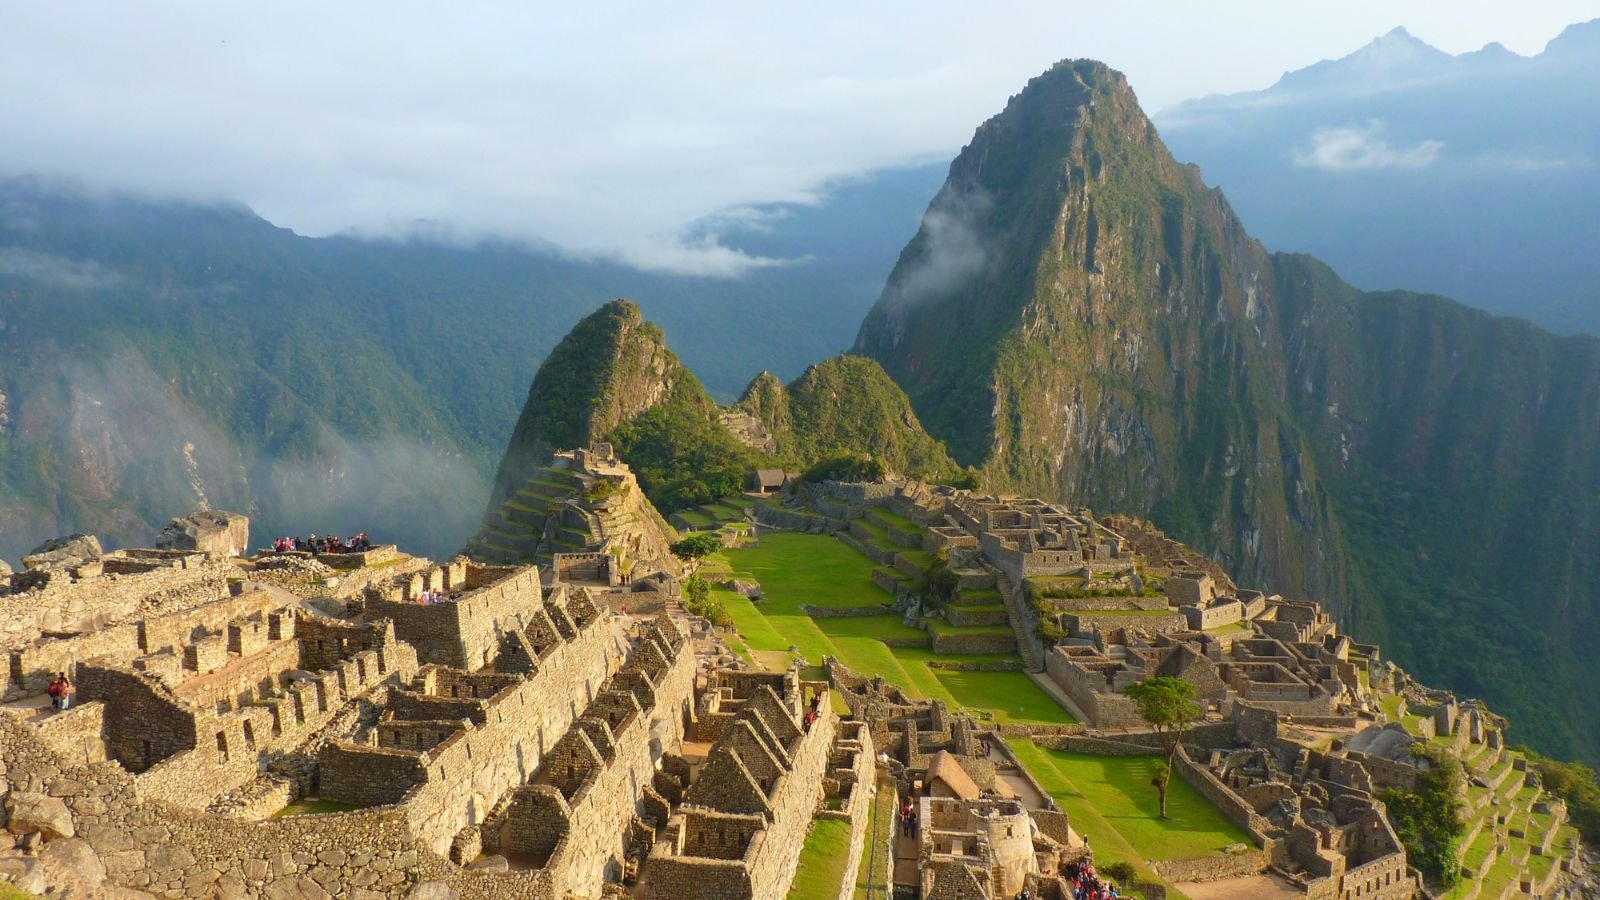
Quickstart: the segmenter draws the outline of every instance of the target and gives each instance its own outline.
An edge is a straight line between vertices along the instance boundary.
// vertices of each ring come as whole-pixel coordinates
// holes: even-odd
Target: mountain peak
[[[660,403],[679,390],[686,390],[695,402],[708,408],[711,404],[698,382],[667,348],[661,328],[646,320],[633,302],[621,299],[608,302],[576,324],[539,366],[498,474],[492,504],[497,504],[524,483],[532,470],[543,465],[553,451],[583,447],[604,437],[620,423]]]
[[[1355,51],[1337,59],[1325,60],[1304,68],[1286,73],[1274,87],[1279,89],[1310,90],[1375,82],[1390,82],[1435,74],[1453,61],[1454,57],[1416,37],[1402,26],[1398,26]]]

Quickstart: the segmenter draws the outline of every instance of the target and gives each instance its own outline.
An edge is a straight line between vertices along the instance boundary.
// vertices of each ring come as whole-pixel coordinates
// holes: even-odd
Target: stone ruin
[[[624,615],[602,600],[611,589],[526,566],[484,564],[462,557],[434,566],[382,548],[341,563],[338,595],[309,597],[256,577],[256,563],[201,550],[138,549],[91,555],[86,541],[46,548],[55,561],[1,598],[8,664],[0,669],[7,702],[0,709],[0,810],[24,846],[0,853],[0,875],[33,889],[72,884],[167,896],[528,897],[673,896],[709,877],[733,896],[764,899],[787,891],[812,816],[847,819],[859,848],[875,790],[873,744],[864,725],[834,716],[825,683],[731,667],[721,642],[690,638],[709,629],[675,607],[655,616]],[[67,711],[52,710],[42,692],[56,673],[65,671],[77,690]],[[677,594],[666,576],[649,588]]]

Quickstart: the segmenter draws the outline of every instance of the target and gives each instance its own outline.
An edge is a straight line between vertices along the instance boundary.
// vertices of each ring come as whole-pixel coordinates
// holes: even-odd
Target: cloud
[[[112,286],[121,282],[122,277],[92,261],[77,261],[54,255],[13,247],[0,248],[0,277],[10,276],[66,288],[88,289]]]
[[[252,503],[259,516],[252,526],[258,543],[266,543],[274,536],[312,533],[350,535],[365,531],[377,542],[399,544],[403,550],[441,559],[458,552],[475,529],[488,498],[490,484],[486,476],[455,451],[398,434],[379,439],[356,439],[322,428],[312,453],[303,459],[261,459],[251,472]]]
[[[1301,4],[1177,4],[1155,0],[1094,6],[1036,0],[1000,0],[975,17],[970,3],[930,0],[912,6],[823,0],[804,6],[692,0],[671,4],[561,5],[484,0],[465,10],[411,0],[249,3],[24,2],[7,3],[1,24],[0,102],[0,176],[40,174],[79,179],[91,187],[196,201],[234,200],[301,234],[516,240],[673,271],[733,274],[770,263],[684,230],[717,209],[803,201],[830,180],[932,156],[948,159],[1024,83],[1063,57],[1094,56],[1126,72],[1149,109],[1189,96],[1259,87],[1303,60],[1340,54],[1393,24],[1392,3],[1356,0],[1319,12]],[[1470,29],[1470,47],[1495,38],[1523,50],[1575,19],[1570,0],[1553,0],[1507,14],[1463,16],[1451,6],[1407,20],[1442,46],[1453,45],[1448,29]]]
[[[1296,166],[1338,172],[1384,169],[1418,169],[1433,166],[1439,159],[1445,143],[1438,140],[1423,140],[1409,147],[1395,147],[1385,136],[1385,124],[1379,120],[1371,120],[1363,126],[1318,128],[1311,136],[1309,146],[1295,151],[1293,159]]]
[[[980,220],[993,205],[992,198],[982,191],[962,193],[946,188],[935,199],[923,217],[920,232],[920,252],[909,265],[899,271],[890,288],[892,292],[886,299],[893,309],[905,308],[955,289],[981,271],[989,261],[990,253],[981,236],[979,228]]]

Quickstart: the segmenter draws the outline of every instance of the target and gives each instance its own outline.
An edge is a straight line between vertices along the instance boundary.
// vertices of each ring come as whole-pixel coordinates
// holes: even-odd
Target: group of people
[[[820,715],[820,706],[823,694],[819,692],[814,695],[807,711],[804,715],[804,725],[807,731]]]
[[[364,531],[346,540],[336,535],[329,535],[321,537],[312,532],[309,539],[303,539],[299,536],[276,538],[273,543],[274,551],[280,553],[295,551],[318,554],[325,553],[349,553],[362,552],[372,548],[367,535]]]
[[[907,837],[916,838],[918,830],[918,823],[915,809],[911,799],[906,799],[901,806],[900,813],[902,835]]]
[[[424,590],[420,592],[416,600],[419,605],[430,605],[459,600],[461,596],[461,591],[447,593],[443,591]]]
[[[1070,863],[1063,867],[1061,874],[1067,881],[1073,900],[1113,900],[1122,896],[1113,885],[1097,876],[1091,862],[1083,861]],[[1028,900],[1024,896],[1018,900]]]
[[[47,690],[52,706],[58,710],[67,710],[71,705],[75,692],[75,688],[67,677],[66,672],[60,672],[56,678],[48,685]]]

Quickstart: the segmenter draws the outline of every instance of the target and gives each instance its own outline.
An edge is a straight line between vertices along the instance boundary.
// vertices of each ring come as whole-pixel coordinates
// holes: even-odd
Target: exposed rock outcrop
[[[48,540],[23,557],[22,562],[27,570],[39,570],[73,568],[100,560],[104,554],[99,541],[94,535],[74,534]]]
[[[6,827],[11,833],[21,835],[38,832],[49,838],[70,838],[76,834],[71,813],[60,799],[41,793],[14,790],[7,796],[5,804],[8,815]]]
[[[249,551],[249,519],[244,515],[216,510],[200,510],[188,515],[172,518],[156,541],[156,548],[171,550],[194,550],[225,558],[246,555]]]

